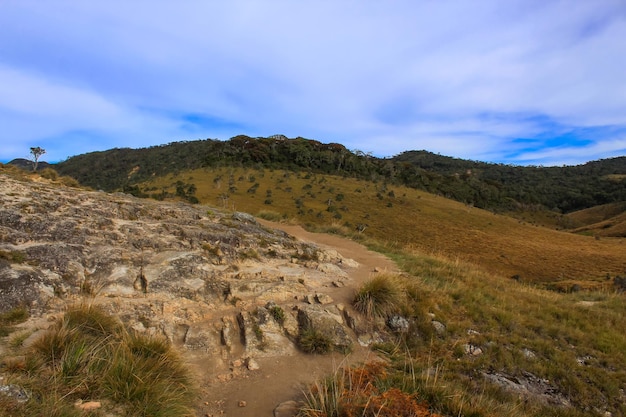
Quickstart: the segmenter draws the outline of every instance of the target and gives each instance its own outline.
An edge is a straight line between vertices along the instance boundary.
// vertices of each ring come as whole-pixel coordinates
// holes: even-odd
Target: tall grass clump
[[[386,317],[400,311],[405,300],[405,293],[404,288],[399,278],[394,275],[384,274],[380,274],[366,282],[356,293],[353,302],[354,308],[359,312],[369,318],[378,317]]]
[[[391,386],[387,383],[390,368],[385,363],[378,361],[354,367],[344,367],[337,370],[330,376],[316,382],[304,390],[304,404],[299,411],[298,417],[354,417],[358,416],[369,417],[437,417],[438,415],[430,412],[427,405],[420,401],[415,394]]]
[[[332,339],[322,331],[312,328],[303,329],[301,332],[298,339],[298,343],[301,350],[306,353],[315,354],[326,354],[333,351],[334,347]]]
[[[78,401],[98,400],[102,402],[104,414],[114,408],[117,415],[166,417],[193,416],[192,403],[195,397],[193,378],[181,359],[165,339],[130,332],[116,319],[95,306],[82,305],[70,309],[50,330],[37,340],[24,353],[24,366],[14,368],[10,376],[12,383],[23,387],[32,394],[30,400],[22,404],[16,402],[9,405],[14,416],[51,415],[68,416],[81,415],[73,405]]]

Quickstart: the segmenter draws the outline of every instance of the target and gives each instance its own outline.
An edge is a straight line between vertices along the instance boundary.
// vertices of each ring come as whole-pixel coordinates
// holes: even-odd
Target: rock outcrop
[[[249,369],[258,366],[253,358],[293,354],[301,327],[318,327],[329,333],[338,349],[348,349],[356,336],[345,323],[344,316],[324,290],[344,285],[349,278],[346,271],[359,265],[352,260],[344,258],[336,251],[297,241],[286,233],[265,228],[249,214],[224,212],[204,206],[150,201],[119,193],[113,194],[53,186],[44,182],[23,182],[0,174],[0,313],[25,305],[35,318],[60,311],[67,305],[88,299],[118,316],[135,331],[164,335],[173,343],[186,350],[220,359],[225,368],[235,362],[246,363]]]

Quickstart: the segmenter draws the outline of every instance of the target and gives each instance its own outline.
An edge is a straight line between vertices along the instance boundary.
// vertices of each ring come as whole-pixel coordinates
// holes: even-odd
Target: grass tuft
[[[173,351],[167,340],[129,332],[115,319],[96,307],[82,305],[68,310],[64,317],[25,352],[24,366],[12,368],[11,381],[33,393],[31,400],[23,404],[9,401],[7,408],[13,410],[11,415],[22,417],[34,415],[73,416],[83,415],[72,405],[79,400],[97,399],[107,406],[114,407],[116,415],[167,417],[193,415],[192,403],[195,398],[195,385],[190,373],[177,353]],[[114,411],[103,409],[104,413]]]
[[[405,298],[405,291],[401,282],[396,275],[380,274],[365,283],[356,293],[353,302],[354,308],[359,312],[369,318],[378,317],[385,317],[401,311]]]
[[[333,348],[333,342],[330,337],[318,330],[313,328],[308,328],[301,331],[298,342],[301,349],[304,353],[319,354],[326,354],[332,352]]]

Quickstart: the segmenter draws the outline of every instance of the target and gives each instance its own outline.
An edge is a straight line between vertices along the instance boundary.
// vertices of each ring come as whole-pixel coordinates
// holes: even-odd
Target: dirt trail
[[[282,402],[294,399],[301,394],[303,386],[330,373],[339,366],[348,363],[362,362],[372,355],[369,348],[363,348],[355,343],[353,352],[346,356],[338,354],[326,355],[307,355],[298,353],[293,356],[262,358],[257,359],[260,369],[226,382],[216,381],[209,381],[203,386],[202,399],[203,404],[199,409],[199,416],[272,417],[274,408]],[[282,230],[302,241],[313,243],[322,248],[335,250],[343,256],[359,263],[359,267],[345,270],[349,276],[346,287],[338,288],[324,288],[324,292],[332,297],[336,303],[349,304],[354,294],[355,289],[372,276],[374,268],[384,271],[396,271],[397,267],[391,260],[380,254],[370,251],[358,243],[333,235],[307,232],[299,226],[280,224],[258,219],[260,223],[267,227]]]

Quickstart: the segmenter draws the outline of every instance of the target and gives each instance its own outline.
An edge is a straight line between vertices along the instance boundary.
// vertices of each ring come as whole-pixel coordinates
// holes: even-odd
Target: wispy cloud
[[[590,159],[625,154],[626,117],[626,5],[622,0],[574,1],[500,1],[492,0],[436,2],[310,1],[156,2],[141,1],[77,2],[68,0],[0,2],[0,161],[25,156],[30,146],[46,147],[48,160],[58,160],[79,153],[122,146],[138,147],[199,138],[228,138],[237,134],[264,136],[277,133],[343,143],[348,147],[388,156],[407,150],[422,149],[458,157],[509,163],[539,164],[581,163]]]

